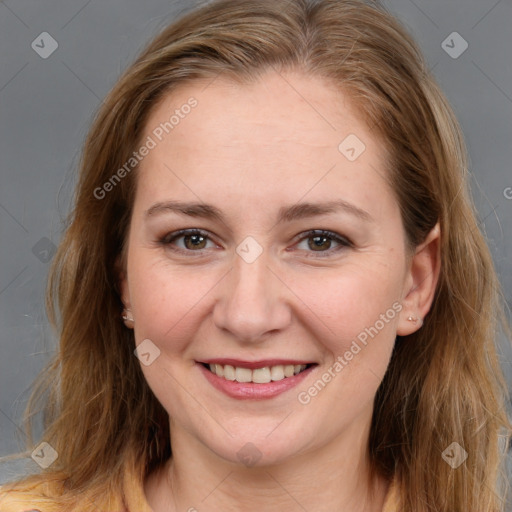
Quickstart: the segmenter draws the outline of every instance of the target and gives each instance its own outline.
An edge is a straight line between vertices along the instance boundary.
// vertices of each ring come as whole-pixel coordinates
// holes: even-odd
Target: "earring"
[[[133,328],[134,326],[134,321],[133,316],[130,310],[128,309],[124,309],[123,312],[122,317],[126,326],[129,328]]]
[[[416,323],[418,322],[420,324],[420,328],[423,324],[423,320],[421,318],[417,317],[410,316],[406,319],[409,321]]]

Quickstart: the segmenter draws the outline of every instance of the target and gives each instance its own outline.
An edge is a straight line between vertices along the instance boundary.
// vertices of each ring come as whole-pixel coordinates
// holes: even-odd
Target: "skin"
[[[407,335],[421,327],[408,316],[424,318],[430,308],[439,271],[439,227],[411,255],[407,252],[398,203],[386,179],[384,148],[363,122],[345,95],[323,80],[296,72],[268,73],[252,85],[240,85],[221,77],[210,83],[195,81],[177,89],[155,106],[147,123],[145,137],[193,95],[199,103],[141,162],[128,239],[127,265],[120,277],[123,302],[133,313],[136,345],[149,338],[161,352],[152,364],[140,366],[154,394],[169,413],[173,457],[164,468],[149,475],[143,488],[153,511],[197,510],[362,511],[381,511],[388,486],[382,478],[369,482],[367,446],[374,396],[386,370],[396,335]],[[308,360],[318,365],[299,386],[268,400],[238,400],[222,394],[205,379],[194,361],[216,357],[228,357],[251,361],[273,358]],[[312,386],[365,328],[371,326],[397,302],[403,309],[306,405],[299,402],[296,395]],[[372,219],[367,221],[344,211],[277,223],[278,209],[301,202],[325,203],[339,198],[365,211]],[[172,200],[202,202],[216,206],[224,214],[224,221],[167,212],[146,216],[145,212],[155,203]],[[167,235],[183,228],[200,228],[210,235],[196,246],[182,237],[167,245],[159,241]],[[348,134],[356,134],[367,148],[353,163],[337,149]],[[262,249],[260,257],[248,264],[235,250],[248,235],[254,238]],[[311,229],[327,229],[351,240],[349,247],[327,238],[316,251]],[[236,453],[250,441],[262,457],[249,468],[240,461]]]

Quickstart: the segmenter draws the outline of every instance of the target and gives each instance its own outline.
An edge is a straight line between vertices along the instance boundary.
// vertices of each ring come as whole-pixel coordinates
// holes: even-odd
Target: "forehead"
[[[386,153],[345,94],[324,79],[293,72],[283,73],[269,72],[253,83],[241,84],[223,77],[186,83],[165,96],[154,107],[147,121],[143,138],[154,140],[154,147],[139,165],[139,188],[152,196],[165,194],[177,187],[186,194],[196,191],[196,195],[234,192],[247,186],[252,195],[269,199],[270,189],[282,195],[290,191],[289,201],[298,201],[297,194],[314,187],[313,193],[344,185],[347,194],[351,195],[350,189],[360,187],[359,194],[365,195],[372,185],[385,186],[384,165]]]
[[[243,139],[246,144],[255,144],[264,139],[285,142],[289,139],[308,144],[335,147],[344,133],[350,131],[367,140],[370,136],[361,115],[354,107],[346,94],[324,78],[291,71],[281,73],[269,71],[255,81],[243,84],[222,76],[207,80],[196,80],[182,84],[162,98],[153,108],[145,129],[148,134],[161,123],[170,120],[174,114],[172,133],[175,145],[181,143],[188,136],[198,137],[206,135],[208,140],[216,143],[229,137],[234,143]],[[188,110],[187,103],[193,97],[198,104],[193,108]],[[180,109],[188,111],[183,114]],[[192,120],[184,122],[187,117]],[[195,121],[199,116],[200,122]]]

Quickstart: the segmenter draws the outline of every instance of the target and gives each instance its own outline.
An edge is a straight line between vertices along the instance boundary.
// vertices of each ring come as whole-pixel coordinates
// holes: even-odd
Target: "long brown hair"
[[[421,329],[411,336],[397,338],[389,368],[377,393],[369,443],[373,471],[397,481],[402,511],[493,512],[503,509],[504,490],[498,485],[502,458],[498,446],[498,434],[511,426],[503,408],[508,394],[496,355],[495,338],[500,325],[508,332],[501,293],[489,251],[479,228],[467,185],[466,151],[458,123],[430,73],[417,46],[401,25],[379,5],[361,0],[219,0],[188,13],[161,32],[126,71],[100,107],[84,147],[73,209],[50,271],[47,295],[48,315],[61,340],[55,357],[39,376],[25,416],[29,450],[34,448],[31,419],[41,405],[45,413],[44,439],[59,453],[57,460],[40,474],[15,483],[19,487],[38,480],[62,482],[62,504],[83,500],[84,492],[93,499],[106,493],[120,493],[123,467],[134,460],[141,480],[171,456],[167,414],[150,389],[133,354],[134,334],[121,323],[117,258],[123,254],[136,184],[136,169],[127,174],[100,199],[97,191],[127,162],[137,148],[151,108],[166,94],[191,80],[223,75],[247,83],[268,70],[292,69],[324,78],[344,91],[389,152],[388,171],[400,208],[409,246],[418,246],[437,222],[442,226],[441,272],[432,307]],[[443,460],[442,451],[456,441],[469,453],[466,462],[455,471]]]

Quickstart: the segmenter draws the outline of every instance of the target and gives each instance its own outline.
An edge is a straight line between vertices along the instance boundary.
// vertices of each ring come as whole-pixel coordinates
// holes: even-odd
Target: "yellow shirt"
[[[52,485],[48,482],[43,482],[30,487],[24,486],[22,490],[10,490],[8,485],[0,487],[0,512],[65,512],[63,506],[59,505],[57,485]],[[99,503],[97,499],[92,503],[85,500],[73,507],[73,512],[95,512],[99,510],[103,512],[153,512],[146,500],[142,483],[134,476],[134,472],[128,469],[125,473],[123,491],[124,497],[114,496],[107,497]],[[397,491],[395,486],[391,484],[382,512],[396,512],[397,503],[396,498]]]

